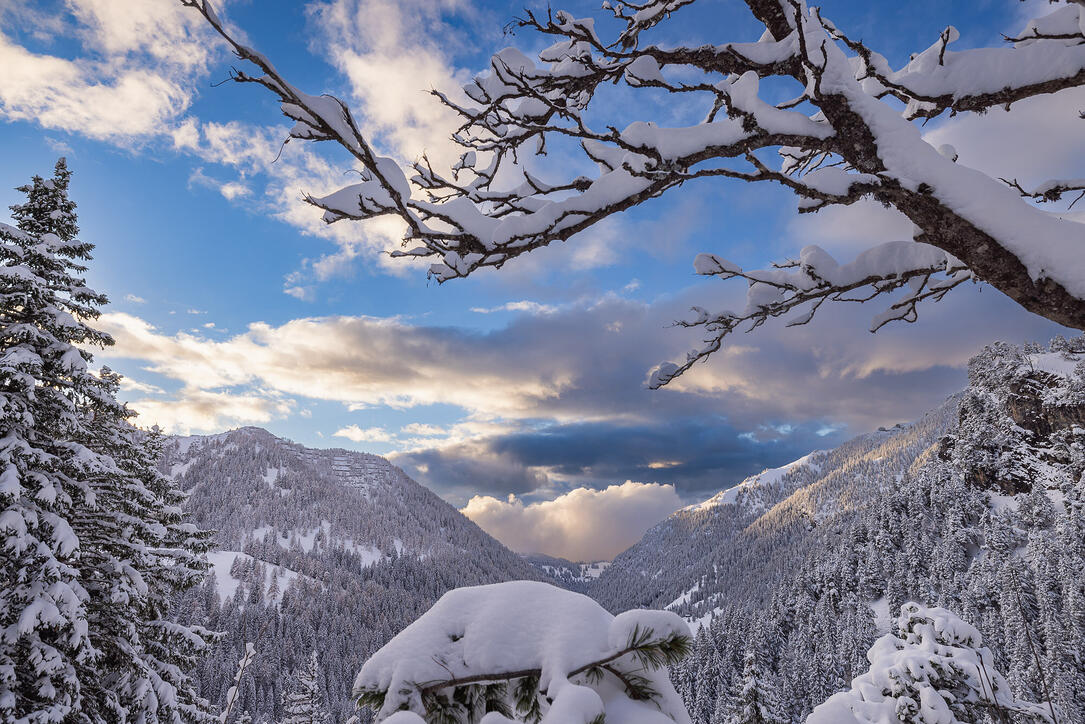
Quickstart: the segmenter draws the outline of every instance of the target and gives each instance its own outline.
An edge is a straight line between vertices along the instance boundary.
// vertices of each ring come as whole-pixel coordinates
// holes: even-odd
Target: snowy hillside
[[[253,688],[241,691],[241,705],[258,719],[278,717],[281,690],[314,649],[319,651],[328,680],[325,695],[336,721],[347,719],[350,681],[367,657],[452,588],[521,579],[550,580],[544,573],[501,545],[452,507],[380,456],[341,450],[312,450],[251,427],[216,435],[168,439],[160,468],[174,477],[189,496],[186,507],[199,526],[214,529],[218,550],[208,555],[214,571],[203,588],[190,592],[177,608],[180,616],[229,633],[200,671],[201,694],[220,702],[245,640],[256,641]]]
[[[575,562],[560,558],[538,554],[524,555],[524,559],[539,569],[556,583],[567,589],[579,592],[586,592],[591,584],[602,575],[610,565],[610,561]]]
[[[670,608],[693,622],[706,622],[721,600],[733,598],[738,591],[758,600],[769,594],[775,581],[790,574],[795,558],[809,533],[830,510],[853,505],[895,482],[914,460],[944,435],[954,416],[955,403],[951,401],[915,424],[859,436],[834,450],[812,453],[790,464],[755,475],[697,505],[682,509],[648,531],[640,542],[619,556],[588,591],[613,612],[638,607]]]

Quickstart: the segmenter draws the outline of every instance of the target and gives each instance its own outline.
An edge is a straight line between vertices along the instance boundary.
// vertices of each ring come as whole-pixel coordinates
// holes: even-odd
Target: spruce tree
[[[744,656],[741,685],[733,696],[726,724],[783,724],[786,720],[782,713],[773,688],[763,675],[753,650],[748,650]]]
[[[298,673],[298,686],[296,690],[286,695],[284,703],[285,716],[281,724],[326,724],[328,717],[324,707],[322,690],[320,680],[320,671],[316,652],[313,650],[305,669]]]
[[[181,626],[169,620],[171,595],[200,583],[208,566],[202,554],[211,548],[210,533],[196,529],[180,514],[184,495],[157,468],[162,439],[157,428],[148,433],[133,428],[126,420],[132,413],[114,400],[120,377],[104,366],[98,375],[104,384],[104,395],[88,403],[84,433],[87,446],[106,456],[114,465],[107,473],[87,480],[95,496],[95,507],[76,516],[73,524],[85,552],[77,564],[91,597],[86,607],[92,643],[102,655],[85,677],[83,709],[98,708],[108,721],[121,716],[171,721],[175,713],[187,721],[206,718],[206,702],[201,701],[188,674],[214,635],[199,626]]]
[[[105,368],[97,376],[88,369],[93,357],[86,347],[104,347],[113,341],[89,325],[107,298],[88,288],[81,276],[93,246],[77,239],[75,204],[67,197],[70,173],[61,158],[52,179],[35,178],[20,189],[28,200],[11,208],[17,228],[0,224],[0,547],[0,719],[33,722],[192,721],[207,715],[185,673],[207,633],[166,620],[169,595],[198,581],[204,567],[197,554],[207,546],[207,536],[181,520],[179,493],[155,469],[156,453],[142,434],[126,423],[131,413],[114,399],[120,378]]]
[[[88,369],[89,355],[75,346],[83,344],[108,344],[110,340],[81,321],[94,318],[105,298],[88,289],[78,274],[86,269],[79,263],[89,257],[90,245],[75,241],[74,205],[66,199],[68,172],[61,160],[54,180],[35,178],[30,186],[21,187],[29,201],[12,209],[18,228],[0,224],[0,510],[3,555],[0,559],[0,712],[5,720],[20,719],[37,722],[61,721],[80,704],[81,689],[76,667],[91,664],[99,657],[88,636],[86,606],[89,597],[76,567],[81,545],[71,523],[76,508],[93,506],[93,494],[85,481],[87,471],[99,468],[99,458],[74,442],[81,424],[79,402],[101,386]]]

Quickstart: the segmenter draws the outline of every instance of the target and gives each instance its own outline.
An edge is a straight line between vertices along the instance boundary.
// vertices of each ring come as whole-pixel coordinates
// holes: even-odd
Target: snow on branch
[[[451,722],[475,721],[488,711],[505,718],[486,721],[532,721],[544,724],[590,724],[608,713],[631,718],[639,710],[665,715],[667,721],[689,723],[688,717],[664,669],[682,659],[691,648],[689,627],[675,614],[662,611],[630,611],[615,617],[585,596],[542,583],[519,581],[453,590],[368,660],[355,681],[354,694],[359,703],[377,709],[378,722],[405,709],[419,716]]]
[[[765,29],[758,41],[663,47],[647,42],[655,28],[696,0],[648,0],[605,4],[621,28],[606,38],[593,20],[561,11],[525,12],[518,25],[554,41],[533,58],[512,47],[494,54],[486,71],[464,86],[462,98],[434,90],[433,94],[459,117],[450,139],[461,147],[460,159],[448,169],[436,168],[425,155],[409,166],[381,156],[340,99],[306,94],[289,83],[262,54],[236,40],[205,0],[179,0],[198,11],[258,73],[234,71],[233,80],[263,85],[280,100],[282,112],[294,123],[289,139],[334,142],[361,165],[361,181],[327,193],[305,197],[329,223],[398,216],[406,227],[402,248],[392,255],[432,259],[430,275],[441,282],[505,263],[534,249],[570,239],[614,215],[697,180],[717,178],[782,185],[794,193],[800,213],[871,199],[904,213],[916,226],[916,264],[899,267],[903,245],[863,257],[864,275],[838,280],[816,265],[790,264],[770,271],[798,275],[790,282],[738,274],[750,284],[753,304],[745,314],[706,316],[702,324],[724,334],[740,322],[760,323],[804,303],[817,308],[826,300],[866,300],[906,286],[911,290],[874,324],[893,319],[914,321],[917,301],[940,298],[966,278],[987,282],[1032,312],[1072,328],[1085,328],[1085,224],[1040,211],[1033,202],[1084,189],[1078,181],[1054,182],[1030,193],[957,163],[956,154],[932,146],[922,135],[918,123],[944,114],[975,113],[1085,84],[1085,4],[1066,3],[1032,21],[1004,47],[955,50],[958,31],[949,27],[900,69],[800,0],[741,0]],[[668,95],[703,119],[690,126],[666,127],[647,121],[637,101],[616,106],[601,89],[616,83],[651,104]],[[767,77],[795,89],[790,101],[767,102],[760,85]],[[547,157],[548,147],[578,144],[581,164]],[[710,338],[698,360],[717,350],[722,334]],[[943,254],[929,262],[929,246]]]
[[[930,119],[945,113],[981,112],[994,107],[1007,108],[1024,99],[1082,85],[1085,81],[1085,37],[1081,20],[1082,6],[1071,4],[1030,22],[1017,38],[1005,38],[1013,47],[972,49],[963,51],[950,50],[949,46],[960,37],[959,30],[949,25],[931,46],[914,56],[900,70],[893,70],[884,57],[833,27],[832,35],[856,53],[861,62],[860,75],[870,93],[879,96],[890,95],[907,104],[904,117]]]
[[[1043,183],[1031,190],[1027,190],[1015,179],[1011,181],[1004,179],[1000,179],[1019,192],[1021,196],[1029,198],[1039,202],[1052,202],[1061,200],[1064,194],[1076,193],[1077,197],[1068,205],[1070,210],[1085,194],[1085,179],[1054,179]]]
[[[675,322],[678,326],[703,328],[706,332],[704,346],[689,353],[684,364],[663,363],[653,371],[648,385],[654,389],[663,386],[720,348],[725,337],[745,325],[748,333],[771,319],[796,312],[787,322],[787,326],[800,326],[809,323],[825,302],[866,302],[904,288],[906,292],[873,320],[870,331],[874,332],[891,321],[915,322],[918,317],[918,304],[925,300],[939,301],[951,290],[973,277],[971,271],[952,256],[933,246],[909,241],[897,241],[882,244],[862,253],[851,263],[840,265],[832,256],[816,245],[805,246],[798,259],[777,264],[766,270],[747,271],[713,254],[701,254],[694,260],[697,274],[725,279],[742,278],[748,283],[747,304],[743,311],[712,314],[700,307],[694,307],[695,319]]]

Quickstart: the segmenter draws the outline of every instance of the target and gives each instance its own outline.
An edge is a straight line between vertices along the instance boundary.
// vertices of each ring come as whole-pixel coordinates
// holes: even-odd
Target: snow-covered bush
[[[543,583],[519,581],[452,590],[366,662],[355,682],[354,693],[360,704],[375,707],[378,720],[391,724],[416,724],[423,722],[505,724],[509,722],[536,722],[540,724],[596,724],[605,720],[617,724],[689,724],[689,718],[664,669],[684,656],[691,645],[688,625],[672,612],[635,610],[613,616],[591,598]]]
[[[851,690],[835,694],[811,713],[805,724],[968,724],[986,720],[988,713],[997,721],[1007,721],[1012,713],[1029,721],[1052,722],[1048,707],[1016,700],[1005,677],[993,668],[991,652],[984,646],[979,631],[944,608],[928,608],[915,603],[907,603],[901,607],[897,635],[888,634],[878,639],[867,654],[871,670],[853,680]]]

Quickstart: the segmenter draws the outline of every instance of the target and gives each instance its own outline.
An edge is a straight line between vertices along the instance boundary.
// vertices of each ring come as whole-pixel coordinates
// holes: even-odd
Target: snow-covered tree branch
[[[432,258],[430,274],[441,282],[504,263],[529,251],[569,239],[608,218],[697,179],[719,178],[779,184],[793,192],[802,214],[871,199],[902,212],[914,223],[913,237],[875,247],[844,265],[816,247],[807,247],[798,258],[763,270],[745,271],[713,255],[697,257],[698,273],[746,280],[749,290],[744,311],[713,313],[702,310],[684,325],[704,328],[705,342],[682,363],[661,366],[651,378],[658,387],[713,353],[731,331],[756,328],[771,318],[794,313],[791,324],[807,323],[826,301],[862,302],[899,292],[872,326],[873,330],[892,320],[915,321],[920,301],[937,300],[968,279],[989,283],[1032,312],[1071,327],[1085,330],[1085,225],[1035,206],[1084,189],[1081,181],[1056,179],[1032,191],[961,165],[952,147],[935,147],[923,137],[918,122],[961,113],[976,113],[1085,84],[1085,6],[1069,2],[1030,22],[1002,48],[952,49],[960,34],[950,26],[900,69],[800,0],[744,0],[765,31],[758,41],[664,48],[647,42],[651,29],[695,0],[654,0],[604,3],[614,32],[604,38],[592,18],[578,19],[565,12],[527,13],[518,24],[555,40],[535,61],[512,47],[493,55],[489,70],[464,87],[464,101],[433,91],[461,119],[451,136],[464,153],[446,173],[422,157],[408,170],[378,153],[341,100],[304,93],[288,82],[265,56],[239,42],[205,0],[180,0],[199,12],[257,73],[234,71],[234,81],[260,84],[279,97],[283,113],[294,122],[290,139],[337,142],[362,166],[362,180],[326,195],[307,197],[329,223],[394,215],[405,223],[404,248],[393,255]],[[639,118],[636,103],[609,108],[603,86],[618,83],[645,94],[669,93],[703,118],[694,125],[667,128]],[[569,162],[546,164],[547,148],[572,141],[596,170],[588,176],[570,170]],[[792,100],[772,104],[760,87],[764,78],[794,86]]]

